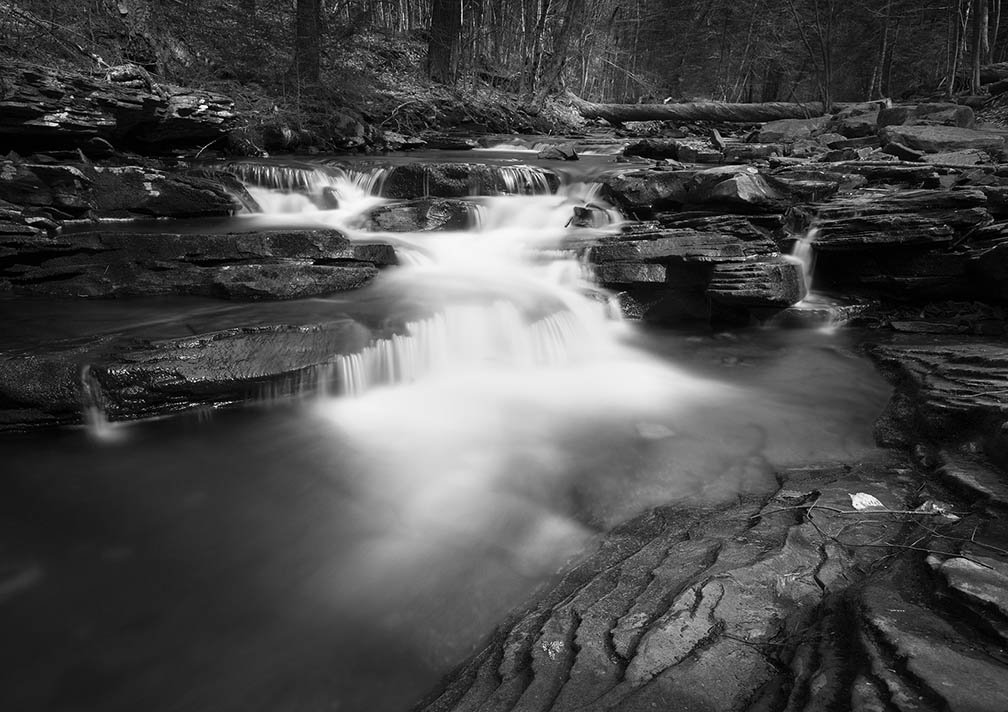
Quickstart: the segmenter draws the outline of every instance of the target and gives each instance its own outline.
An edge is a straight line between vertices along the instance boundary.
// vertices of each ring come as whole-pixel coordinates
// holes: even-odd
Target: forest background
[[[933,97],[980,91],[980,66],[1008,59],[1008,22],[1002,22],[1001,0],[78,0],[0,0],[0,55],[44,64],[63,63],[91,70],[131,63],[143,66],[155,80],[219,90],[236,98],[243,111],[294,125],[318,123],[335,112],[387,130],[410,132],[426,128],[471,126],[487,131],[544,131],[575,122],[577,116],[560,100],[566,91],[599,103],[705,99],[736,102],[791,101],[853,101],[885,97]]]

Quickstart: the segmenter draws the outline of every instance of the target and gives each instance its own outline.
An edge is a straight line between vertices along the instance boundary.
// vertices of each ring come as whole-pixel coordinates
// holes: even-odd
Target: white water
[[[803,276],[807,291],[811,292],[813,280],[815,261],[814,243],[818,233],[817,229],[813,227],[808,230],[805,234],[797,238],[792,248],[791,256],[798,260],[802,267]]]
[[[612,318],[613,313],[580,264],[570,241],[591,231],[567,228],[574,206],[597,201],[595,185],[574,182],[551,194],[479,197],[479,225],[474,231],[383,235],[356,230],[360,215],[376,203],[371,195],[343,201],[338,212],[309,208],[299,217],[313,224],[335,226],[356,240],[393,239],[411,259],[381,275],[374,289],[430,307],[434,312],[353,355],[339,357],[319,368],[332,384],[314,407],[314,414],[354,447],[358,495],[390,514],[392,524],[377,529],[373,542],[350,567],[364,599],[427,566],[437,566],[461,541],[494,542],[508,550],[516,568],[530,574],[550,572],[583,547],[588,533],[571,515],[555,510],[555,497],[543,494],[570,487],[609,488],[592,460],[595,447],[612,440],[615,448],[648,449],[658,433],[667,438],[683,429],[674,419],[723,398],[732,389],[683,372],[624,343],[630,326]],[[641,497],[612,498],[601,518],[618,518],[676,492],[676,485],[658,487]],[[281,197],[261,205],[290,205]],[[513,529],[522,521],[520,537]]]

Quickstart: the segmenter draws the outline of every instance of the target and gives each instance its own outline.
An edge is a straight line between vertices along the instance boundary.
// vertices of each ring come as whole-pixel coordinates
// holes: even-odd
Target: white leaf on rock
[[[885,508],[885,505],[878,499],[872,495],[861,492],[860,491],[859,493],[849,494],[854,509],[859,510],[874,508]]]

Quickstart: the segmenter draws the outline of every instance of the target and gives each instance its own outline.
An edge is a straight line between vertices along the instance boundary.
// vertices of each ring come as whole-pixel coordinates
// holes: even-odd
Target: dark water
[[[0,446],[5,465],[0,500],[0,565],[5,573],[0,601],[0,678],[4,709],[197,710],[403,710],[476,645],[502,616],[592,543],[597,532],[647,506],[678,498],[719,500],[741,490],[770,490],[778,468],[874,457],[869,430],[886,397],[886,388],[867,363],[848,350],[848,337],[793,331],[749,332],[730,338],[650,335],[646,347],[738,390],[716,405],[696,403],[638,422],[611,421],[602,414],[569,414],[574,426],[509,431],[505,443],[446,439],[439,455],[418,448],[417,472],[389,474],[389,467],[409,465],[395,456],[391,464],[325,416],[325,404],[291,405],[133,425],[119,443],[99,443],[82,431],[5,439]],[[493,458],[509,460],[507,476],[460,483],[430,477],[430,469],[472,466],[488,449]],[[413,439],[391,421],[385,437]]]
[[[744,492],[771,492],[785,468],[877,458],[870,427],[888,398],[888,387],[856,350],[859,333],[761,330],[693,336],[610,323],[580,294],[573,264],[530,262],[513,245],[545,245],[560,240],[571,209],[567,197],[527,197],[490,200],[482,233],[405,237],[431,254],[431,263],[405,267],[355,295],[276,304],[239,305],[195,298],[93,302],[0,302],[0,349],[30,348],[56,340],[115,333],[148,338],[180,336],[241,324],[314,321],[347,316],[374,327],[436,306],[458,316],[427,336],[444,363],[414,382],[374,389],[357,398],[318,397],[118,426],[109,439],[82,429],[0,438],[0,710],[98,710],[110,712],[346,710],[364,712],[405,710],[469,653],[505,615],[592,547],[605,530],[657,504],[729,501]],[[577,329],[542,336],[535,323],[498,306],[501,299],[570,308]],[[341,217],[323,211],[271,217],[271,222],[338,224]],[[528,362],[528,348],[546,345],[561,355]]]

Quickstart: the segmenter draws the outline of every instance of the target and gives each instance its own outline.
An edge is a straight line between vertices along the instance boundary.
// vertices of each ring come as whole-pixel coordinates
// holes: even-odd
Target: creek
[[[563,170],[556,191],[513,145],[475,155],[501,172],[506,194],[470,196],[475,221],[464,231],[382,233],[362,228],[361,214],[387,201],[374,196],[386,166],[401,161],[446,160],[439,152],[355,163],[271,161],[236,168],[263,211],[217,221],[178,222],[172,230],[262,230],[289,227],[340,228],[350,239],[393,243],[400,261],[364,289],[325,298],[248,305],[192,298],[1,303],[4,348],[29,347],[46,339],[126,333],[153,340],[275,320],[301,324],[344,316],[375,328],[369,347],[322,363],[303,383],[269,392],[244,408],[206,410],[124,424],[104,422],[99,408],[88,427],[5,438],[0,502],[3,562],[12,574],[0,578],[1,682],[13,709],[183,710],[406,710],[470,653],[507,615],[593,549],[605,532],[651,507],[674,502],[691,509],[776,490],[781,470],[876,459],[871,426],[888,398],[888,385],[855,350],[862,335],[852,330],[749,328],[725,333],[649,330],[622,319],[569,246],[607,227],[570,229],[573,207],[600,202],[591,180],[612,166],[605,150]]]

